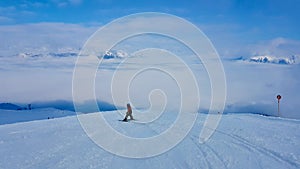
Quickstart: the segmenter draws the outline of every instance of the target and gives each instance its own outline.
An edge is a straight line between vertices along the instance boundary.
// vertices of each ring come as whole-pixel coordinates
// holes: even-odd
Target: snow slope
[[[4,124],[8,124],[22,122],[32,121],[37,120],[41,120],[51,118],[56,118],[74,115],[76,115],[76,113],[71,111],[65,110],[60,110],[53,108],[39,108],[41,109],[23,110],[1,110],[0,108],[0,125]]]
[[[99,147],[90,140],[84,132],[75,116],[66,117],[54,119],[2,125],[0,127],[0,169],[15,168],[83,168],[143,168],[147,169],[164,168],[214,168],[219,169],[226,168],[230,169],[251,168],[269,168],[276,169],[295,168],[300,168],[300,133],[298,130],[300,126],[300,120],[295,120],[285,119],[249,114],[231,114],[223,115],[221,122],[216,131],[209,141],[204,144],[198,143],[198,137],[204,122],[206,114],[199,114],[196,123],[186,138],[174,148],[167,152],[161,155],[144,159],[133,159],[120,157],[109,153]],[[147,137],[161,132],[169,122],[168,118],[144,124],[130,122],[124,123],[117,121],[123,117],[114,111],[109,112],[103,112],[104,116],[113,128],[127,135],[135,137]],[[94,113],[83,115],[93,117]]]

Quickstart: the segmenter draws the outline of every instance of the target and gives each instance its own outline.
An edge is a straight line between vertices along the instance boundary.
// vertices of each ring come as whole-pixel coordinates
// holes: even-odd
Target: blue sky
[[[217,1],[201,0],[182,1],[170,0],[135,1],[125,0],[93,0],[89,1],[83,0],[54,0],[46,1],[24,0],[16,0],[12,1],[6,0],[0,1],[0,24],[18,24],[42,22],[52,22],[75,23],[85,24],[98,23],[106,23],[114,19],[131,13],[151,11],[158,12],[164,12],[174,14],[187,19],[197,24],[219,24],[238,25],[240,30],[252,35],[259,36],[263,39],[268,39],[276,37],[282,37],[294,39],[300,39],[300,35],[297,30],[300,30],[300,24],[298,20],[300,17],[300,1],[294,0],[215,0]]]
[[[141,12],[161,12],[173,14],[186,19],[195,24],[207,34],[222,55],[230,55],[234,56],[245,55],[249,55],[259,53],[259,51],[253,51],[253,49],[270,48],[275,48],[271,45],[276,43],[275,49],[279,46],[288,46],[288,55],[294,55],[299,54],[298,46],[300,39],[300,23],[298,20],[300,17],[300,1],[294,0],[220,0],[213,1],[207,0],[193,0],[189,1],[167,0],[136,1],[124,0],[54,0],[46,1],[24,0],[4,0],[0,2],[0,25],[20,25],[45,22],[50,23],[56,23],[77,24],[85,26],[101,26],[117,18],[130,14]],[[261,49],[268,52],[271,49]]]

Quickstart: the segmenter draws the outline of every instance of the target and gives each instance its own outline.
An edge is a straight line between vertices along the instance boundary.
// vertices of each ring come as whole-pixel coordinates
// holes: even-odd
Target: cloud
[[[39,53],[56,52],[63,48],[73,48],[77,49],[81,47],[84,43],[87,38],[96,30],[96,27],[88,27],[76,24],[56,23],[38,23],[34,24],[30,24],[10,25],[0,26],[0,35],[2,40],[0,42],[0,56],[9,56],[18,54],[22,52]]]
[[[82,0],[53,0],[51,1],[59,7],[64,7],[72,5],[80,5],[82,2]]]
[[[300,41],[286,38],[279,37],[267,40],[260,40],[252,42],[247,42],[243,40],[238,40],[238,34],[234,35],[230,33],[223,35],[219,32],[214,32],[213,36],[209,36],[214,44],[216,48],[221,56],[226,58],[239,57],[245,57],[260,56],[264,56],[269,55],[267,56],[284,57],[289,57],[293,56],[300,55]],[[225,31],[226,33],[226,28]]]
[[[5,7],[0,7],[0,14],[1,18],[0,20],[0,24],[4,25],[5,24],[13,24],[17,22],[22,22],[28,19],[30,19],[37,16],[33,9],[32,8],[33,6],[22,4],[20,5],[11,6]]]
[[[49,5],[48,3],[44,2],[34,2],[24,1],[24,2],[19,4],[18,6],[24,9],[37,8],[39,8],[44,7]]]
[[[9,6],[5,7],[0,7],[0,13],[3,14],[12,12],[16,11],[16,7],[14,6]]]
[[[55,23],[37,23],[33,24],[7,25],[0,26],[0,35],[1,39],[0,44],[0,79],[5,79],[5,82],[1,80],[0,89],[0,101],[7,102],[21,102],[42,101],[62,99],[71,100],[72,96],[72,73],[76,59],[73,55],[67,55],[69,53],[78,52],[86,40],[98,27],[92,26],[85,26],[77,24]],[[66,54],[66,57],[61,57],[61,54]],[[21,57],[23,56],[34,56],[32,57]]]
[[[0,26],[0,36],[2,40],[0,43],[0,79],[6,79],[0,83],[0,101],[5,102],[23,102],[56,100],[60,99],[67,100],[72,100],[72,72],[76,58],[72,57],[61,58],[49,57],[23,58],[18,54],[27,52],[35,54],[54,52],[61,52],[65,49],[79,49],[93,32],[97,30],[97,25],[85,26],[77,24],[55,23],[38,23],[34,24],[28,24],[4,26]],[[256,111],[272,113],[277,110],[272,108],[276,94],[280,93],[283,97],[283,114],[289,112],[297,112],[296,107],[299,97],[295,91],[299,91],[300,84],[298,79],[299,65],[254,64],[242,62],[236,62],[224,61],[228,89],[227,104],[234,107],[233,111]],[[276,38],[268,41],[262,41],[255,44],[244,47],[241,45],[235,48],[243,47],[242,50],[252,56],[255,52],[263,54],[268,52],[278,54],[297,54],[300,48],[299,41],[283,38]],[[132,38],[131,44],[127,43],[122,44],[118,47],[128,47],[125,49],[130,49],[130,45],[134,45],[134,49],[139,49],[148,44],[140,42],[149,42],[155,47],[165,47],[175,53],[182,52],[182,48],[175,52],[177,43],[173,43],[169,40],[155,37],[143,37]],[[206,71],[200,63],[194,64],[190,57],[186,57],[186,60],[191,60],[189,63],[196,67],[196,75],[200,84],[201,104],[209,108],[210,100],[210,88],[209,79],[206,78]],[[111,77],[113,69],[107,69],[102,72],[97,72],[101,75],[96,80],[98,95],[102,100],[112,104],[109,78]],[[115,30],[111,30],[112,36],[114,31],[122,31],[126,24],[132,29],[142,26],[128,23],[122,23]],[[134,90],[133,92],[139,97],[147,99],[145,91]],[[155,22],[160,25],[164,24],[160,19],[156,19]],[[167,88],[168,83],[165,83],[161,86]],[[292,117],[298,117],[295,113]],[[147,23],[151,25],[154,21]],[[158,39],[161,43],[156,43]],[[244,105],[239,106],[240,102]],[[125,50],[126,53],[132,53]]]
[[[69,0],[69,3],[73,5],[78,5],[82,3],[82,0]]]
[[[15,20],[13,19],[8,17],[2,16],[0,16],[0,24],[8,24],[13,22]]]
[[[15,6],[11,6],[3,7],[0,6],[0,24],[7,24],[12,22],[13,21],[15,20],[13,19],[15,15],[17,12],[16,8]]]
[[[226,111],[233,112],[244,112],[255,111],[258,113],[262,113],[271,115],[276,113],[277,109],[276,104],[277,102],[276,95],[281,94],[284,98],[284,102],[282,98],[282,114],[286,117],[300,118],[300,115],[295,112],[298,112],[297,108],[298,100],[300,99],[298,93],[294,91],[299,91],[300,82],[298,77],[298,73],[300,69],[299,64],[291,65],[265,64],[260,64],[244,62],[239,62],[223,61],[224,66],[226,75],[227,87],[227,105],[231,105]]]
[[[269,40],[256,43],[258,44],[250,45],[249,47],[252,52],[253,55],[266,55],[281,56],[285,56],[300,55],[300,41],[296,40],[289,39],[280,37]]]
[[[240,36],[242,28],[242,26],[236,23],[206,23],[202,24],[199,24],[198,27],[203,31],[213,44],[220,55],[222,57],[231,57],[235,56],[244,55],[245,53],[244,46],[248,44],[247,43],[245,39],[241,39]]]

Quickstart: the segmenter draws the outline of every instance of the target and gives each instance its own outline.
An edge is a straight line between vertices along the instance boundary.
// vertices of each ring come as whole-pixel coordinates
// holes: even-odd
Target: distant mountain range
[[[300,62],[299,56],[294,55],[289,57],[279,57],[267,55],[261,55],[261,56],[243,57],[239,57],[231,60],[240,61],[251,62],[262,63],[266,63],[277,64],[286,65],[299,64]]]
[[[23,108],[19,106],[11,103],[0,103],[0,109],[11,110],[19,110]]]
[[[112,51],[107,51],[101,56],[102,55],[98,56],[99,58],[103,57],[103,59],[121,59],[129,56],[128,55],[126,52],[120,50],[116,51],[117,50],[110,50]]]
[[[77,51],[73,50],[75,51],[62,52],[58,52],[42,53],[37,53],[39,52],[33,53],[28,52],[20,53],[13,56],[15,56],[23,58],[34,58],[51,57],[57,58],[70,57],[77,57],[79,53],[79,51]],[[129,56],[128,55],[126,52],[119,50],[109,50],[111,51],[107,51],[103,54],[99,54],[98,58],[101,58],[109,60],[110,59],[121,59]]]
[[[245,57],[243,56],[231,59],[233,61],[240,61],[249,62],[264,63],[277,64],[286,65],[299,64],[300,62],[300,56],[296,55],[279,57],[270,55],[256,55],[258,56],[253,56]],[[40,52],[35,52],[29,53],[31,52],[25,53],[27,52],[17,54],[12,56],[15,56],[23,58],[38,58],[47,57],[60,58],[73,57],[77,57],[79,53],[79,49],[68,49],[70,50],[65,50],[57,52],[44,53]],[[127,57],[130,55],[125,52],[121,50],[110,50],[96,56],[100,59],[101,58],[107,60],[122,59]]]
[[[77,57],[78,53],[76,52],[68,52],[56,53],[50,52],[52,53],[43,53],[45,54],[39,53],[19,53],[17,56],[24,58],[32,58],[47,57]]]
[[[55,100],[53,101],[47,101],[33,102],[29,104],[19,103],[21,104],[5,103],[0,103],[0,109],[9,110],[27,110],[34,109],[49,108],[53,108],[61,110],[75,111],[73,102],[72,101],[62,100]],[[117,110],[117,107],[114,105],[110,103],[98,100],[97,101],[98,107],[100,111],[108,111]],[[87,111],[87,113],[90,112],[94,112],[94,110],[89,111],[89,107],[92,107],[93,101],[86,101],[82,107],[84,106]]]

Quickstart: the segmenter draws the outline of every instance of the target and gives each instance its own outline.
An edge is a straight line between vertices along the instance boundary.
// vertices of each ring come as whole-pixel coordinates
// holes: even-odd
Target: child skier
[[[126,122],[129,121],[127,119],[129,115],[130,117],[131,118],[129,119],[134,120],[132,114],[132,109],[130,104],[128,102],[127,106],[127,110],[125,118],[122,120]]]

